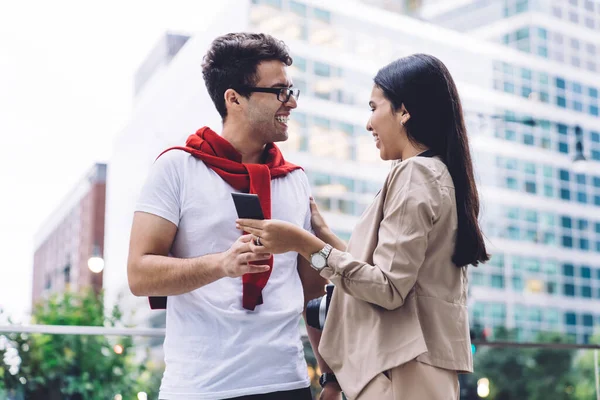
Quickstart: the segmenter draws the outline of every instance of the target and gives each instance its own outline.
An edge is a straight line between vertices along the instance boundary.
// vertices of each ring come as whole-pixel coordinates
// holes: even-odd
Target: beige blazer
[[[456,268],[452,261],[457,229],[457,215],[453,181],[444,163],[439,158],[413,157],[393,166],[380,192],[363,215],[352,234],[346,252],[333,250],[328,259],[328,265],[320,273],[336,285],[318,351],[335,373],[342,388],[348,397],[353,398],[378,374],[414,359],[436,367],[472,373],[473,367],[467,308],[467,268]]]

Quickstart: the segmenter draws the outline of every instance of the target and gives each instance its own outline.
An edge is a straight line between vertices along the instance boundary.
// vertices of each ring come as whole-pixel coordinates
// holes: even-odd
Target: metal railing
[[[58,335],[92,335],[115,336],[122,336],[165,337],[165,329],[161,328],[140,328],[89,326],[44,325],[0,325],[0,334],[15,333],[32,333]],[[598,363],[598,350],[600,350],[600,345],[596,344],[552,343],[524,342],[498,341],[474,340],[472,342],[475,346],[502,348],[510,347],[517,348],[541,348],[557,350],[594,350],[594,360],[595,382],[596,399],[600,400],[600,367]]]

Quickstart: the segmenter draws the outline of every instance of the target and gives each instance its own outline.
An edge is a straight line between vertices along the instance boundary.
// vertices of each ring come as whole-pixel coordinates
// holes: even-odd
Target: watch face
[[[311,257],[311,263],[313,266],[314,267],[318,269],[324,268],[326,264],[326,260],[325,259],[321,254],[317,253],[318,254],[313,254]]]
[[[321,387],[324,387],[326,379],[325,380],[325,375],[321,375],[319,378],[319,383]]]

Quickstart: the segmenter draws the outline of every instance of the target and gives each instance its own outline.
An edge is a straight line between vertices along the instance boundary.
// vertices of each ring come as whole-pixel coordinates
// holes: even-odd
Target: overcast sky
[[[32,267],[34,234],[42,223],[93,163],[109,161],[113,139],[129,118],[132,100],[133,76],[137,67],[166,29],[194,33],[210,15],[210,2],[195,0],[106,0],[102,1],[70,0],[19,0],[15,1],[0,1],[0,305],[7,314],[22,320],[30,308]]]

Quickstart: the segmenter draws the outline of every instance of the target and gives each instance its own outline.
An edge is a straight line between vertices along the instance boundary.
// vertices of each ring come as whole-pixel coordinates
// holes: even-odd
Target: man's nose
[[[292,95],[291,95],[288,100],[284,105],[292,109],[298,108],[297,107],[297,99]]]

